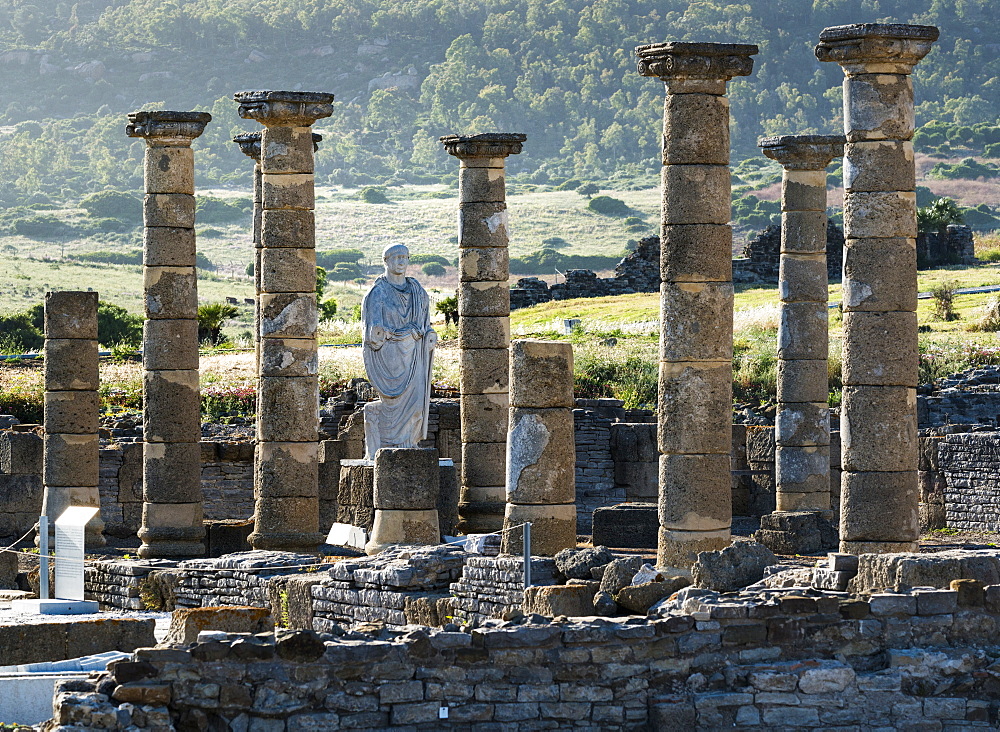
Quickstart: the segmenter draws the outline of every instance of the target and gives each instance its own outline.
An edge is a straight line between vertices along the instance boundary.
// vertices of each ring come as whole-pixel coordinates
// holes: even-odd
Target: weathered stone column
[[[180,557],[204,555],[203,499],[200,468],[200,407],[197,300],[193,139],[201,135],[212,116],[196,112],[153,111],[130,114],[126,135],[147,140],[144,163],[144,263],[145,320],[143,338],[144,386],[143,511],[139,554],[143,557]]]
[[[537,556],[553,556],[562,549],[576,547],[575,451],[573,410],[573,353],[571,344],[557,341],[519,340],[513,342],[510,353],[511,386],[507,450],[506,505],[502,551],[508,554],[520,554],[523,546],[523,530],[519,525],[532,522],[531,553]]]
[[[252,132],[239,134],[233,138],[233,142],[237,144],[245,155],[254,160],[253,183],[252,240],[254,250],[253,266],[254,286],[254,341],[257,376],[259,380],[260,356],[260,312],[261,244],[262,192],[261,182],[262,172],[260,159],[261,145],[261,132]]]
[[[99,448],[98,431],[99,403],[98,339],[97,320],[98,292],[46,292],[44,311],[44,399],[43,514],[48,517],[51,540],[55,522],[70,505],[99,507]],[[86,547],[102,546],[106,543],[102,534],[104,523],[99,512],[86,526]]]
[[[460,528],[465,533],[497,531],[503,524],[505,497],[505,459],[508,417],[508,360],[510,325],[509,264],[505,178],[505,157],[521,152],[525,134],[491,133],[465,137],[452,135],[440,138],[448,153],[460,159],[459,245],[460,251],[459,327],[462,455],[461,479]]]
[[[332,114],[332,93],[273,91],[249,91],[235,94],[241,118],[255,119],[264,125],[261,141],[262,207],[260,242],[260,372],[257,408],[257,446],[255,456],[255,528],[249,539],[254,548],[313,552],[325,537],[319,532],[318,449],[317,305],[315,287],[314,154],[311,124]]]
[[[779,162],[783,168],[782,195],[782,223],[779,280],[781,311],[778,340],[776,443],[776,511],[821,511],[826,519],[831,517],[829,462],[830,433],[828,399],[828,279],[826,244],[826,168],[833,158],[843,155],[843,136],[800,135],[761,138],[758,143],[766,156]]]
[[[663,130],[662,216],[661,237],[661,326],[658,404],[658,439],[660,456],[658,565],[687,570],[699,551],[720,549],[730,543],[731,511],[730,457],[732,412],[732,235],[730,226],[729,105],[725,93],[729,78],[751,74],[756,45],[668,42],[637,47],[639,74],[660,78],[666,85]]]
[[[915,171],[911,139],[914,131],[914,100],[910,73],[939,35],[935,27],[894,24],[859,24],[824,29],[815,53],[820,60],[838,62],[844,70],[844,111],[846,139],[844,165],[844,208],[845,238],[843,296],[843,396],[841,412],[842,478],[840,538],[843,553],[915,551],[919,534],[918,517],[916,387],[917,365]]]

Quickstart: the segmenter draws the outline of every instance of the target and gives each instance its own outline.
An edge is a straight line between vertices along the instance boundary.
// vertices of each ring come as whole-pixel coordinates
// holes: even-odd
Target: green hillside
[[[210,110],[216,119],[197,145],[200,186],[247,185],[249,165],[228,138],[255,125],[237,118],[230,94],[242,88],[278,88],[334,91],[336,114],[317,126],[325,136],[318,158],[319,181],[333,186],[400,182],[429,183],[454,174],[455,164],[435,140],[444,133],[514,130],[529,134],[525,152],[509,163],[525,184],[558,184],[570,179],[620,180],[626,185],[648,185],[657,168],[662,84],[636,75],[632,48],[638,44],[666,39],[751,42],[760,45],[753,76],[731,83],[734,160],[756,157],[755,139],[762,133],[833,132],[840,126],[840,68],[817,62],[811,51],[823,26],[880,20],[937,24],[942,38],[915,73],[918,124],[938,123],[923,144],[925,152],[950,153],[956,146],[974,157],[999,155],[1000,57],[991,32],[996,6],[987,0],[952,3],[936,0],[754,0],[742,3],[618,0],[97,0],[59,2],[0,0],[0,153],[5,161],[0,203],[14,205],[39,194],[62,201],[108,187],[134,191],[141,187],[141,141],[128,140],[123,131],[125,113],[143,107]]]

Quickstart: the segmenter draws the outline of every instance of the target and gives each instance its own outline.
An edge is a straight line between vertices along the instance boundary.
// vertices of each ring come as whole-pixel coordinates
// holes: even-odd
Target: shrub
[[[364,255],[362,251],[357,249],[335,249],[317,252],[317,264],[329,270],[341,263],[356,264]]]
[[[122,265],[142,265],[143,254],[141,250],[135,249],[134,250],[116,251],[99,250],[92,252],[71,255],[70,258],[78,261]]]
[[[7,316],[0,316],[0,338],[4,339],[3,349],[7,354],[14,355],[31,350],[40,350],[44,344],[44,338],[41,328],[36,326],[33,322],[29,311]]]
[[[1000,175],[1000,171],[994,166],[982,163],[972,158],[966,158],[959,163],[954,164],[938,163],[927,173],[927,177],[942,179],[968,179],[972,180],[978,178],[991,179]]]
[[[202,223],[226,223],[244,221],[252,209],[252,204],[249,198],[224,199],[210,196],[202,196],[198,195],[196,201],[196,220]]]
[[[984,304],[981,309],[981,314],[978,320],[968,326],[968,330],[976,332],[996,332],[1000,331],[1000,297],[990,297]],[[990,250],[999,254],[1000,250]]]
[[[447,258],[441,255],[431,254],[412,254],[409,260],[411,264],[417,264],[436,263],[444,266],[448,266],[452,263]]]
[[[319,317],[320,320],[329,320],[336,316],[338,306],[337,301],[333,298],[329,298],[318,303]]]
[[[66,236],[73,233],[73,228],[61,220],[50,214],[41,214],[15,220],[13,224],[14,232],[19,235],[36,239]]]
[[[575,190],[580,187],[581,181],[572,178],[563,182],[556,186],[554,190],[559,191]]]
[[[327,271],[327,276],[329,280],[338,281],[346,281],[355,279],[362,275],[361,267],[357,264],[351,264],[342,262],[335,265],[332,269]]]
[[[929,206],[918,208],[917,213],[918,230],[922,232],[944,232],[949,224],[960,224],[964,220],[961,211],[955,202],[948,198],[937,198]]]
[[[358,193],[359,198],[366,203],[373,204],[386,204],[391,203],[390,199],[386,196],[385,188],[381,186],[367,186],[360,189]]]
[[[939,283],[929,291],[934,302],[933,315],[940,320],[949,321],[957,320],[961,317],[954,309],[954,299],[960,283],[953,281]]]
[[[542,242],[543,247],[553,249],[562,249],[570,246],[570,243],[561,237],[555,236],[543,239]]]
[[[199,340],[207,341],[214,346],[220,345],[223,339],[221,332],[225,320],[235,317],[240,313],[237,306],[230,304],[217,302],[198,306],[197,312]]]
[[[98,339],[100,343],[110,347],[117,345],[122,345],[133,348],[138,347],[142,340],[143,317],[129,313],[125,308],[112,303],[101,301],[98,305]]]
[[[421,268],[423,273],[428,276],[440,276],[446,273],[445,267],[436,262],[427,262]]]
[[[220,382],[210,383],[201,387],[201,411],[209,421],[218,421],[221,417],[238,415],[243,416],[250,416],[256,412],[256,390],[253,382]]]
[[[574,393],[581,398],[595,398],[610,397],[624,400],[626,408],[639,408],[645,405],[655,405],[657,398],[657,360],[635,353],[621,352],[604,347],[581,348],[579,357],[574,360]]]
[[[142,204],[139,198],[132,194],[120,191],[108,190],[92,194],[81,200],[79,205],[92,217],[99,218],[115,218],[134,226],[142,225]]]
[[[210,260],[209,260],[205,254],[201,252],[196,252],[196,268],[208,271],[215,271],[217,268],[215,264]]]
[[[588,198],[596,194],[600,191],[600,187],[592,182],[588,182],[578,186],[576,189],[577,193]]]
[[[458,321],[458,306],[457,295],[453,295],[442,299],[437,302],[435,307],[437,312],[444,315],[446,325],[453,323],[457,325]]]

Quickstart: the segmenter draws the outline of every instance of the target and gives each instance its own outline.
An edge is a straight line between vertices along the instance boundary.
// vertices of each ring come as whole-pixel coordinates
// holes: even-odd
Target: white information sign
[[[84,578],[85,526],[97,513],[99,509],[94,507],[70,506],[55,522],[55,599],[84,601]]]
[[[329,532],[327,538],[326,543],[337,546],[345,546],[363,549],[367,541],[367,533],[363,528],[343,523],[334,523]]]

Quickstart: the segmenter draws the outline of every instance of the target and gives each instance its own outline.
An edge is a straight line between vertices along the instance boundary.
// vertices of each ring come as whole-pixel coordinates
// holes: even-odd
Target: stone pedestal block
[[[381,509],[426,511],[436,509],[439,493],[439,462],[437,450],[432,448],[382,448],[376,452],[374,474],[374,508]]]
[[[434,545],[440,541],[438,512],[436,508],[427,510],[375,509],[374,524],[371,538],[365,547],[365,552],[370,555],[375,555],[388,548],[400,545]]]

